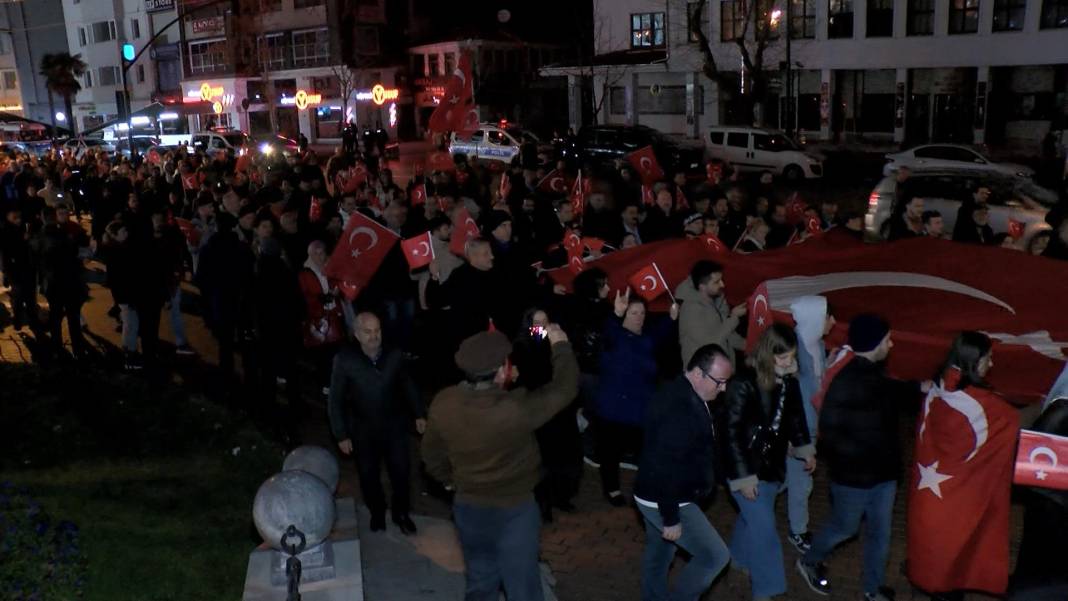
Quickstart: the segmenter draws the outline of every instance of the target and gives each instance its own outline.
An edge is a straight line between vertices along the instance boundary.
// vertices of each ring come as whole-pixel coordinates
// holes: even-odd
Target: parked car
[[[241,155],[247,152],[249,147],[249,138],[247,134],[237,130],[214,130],[193,134],[191,138],[192,151],[203,150],[210,154],[222,150],[233,156]]]
[[[1058,201],[1055,193],[1039,186],[1027,177],[1007,176],[999,173],[978,175],[967,171],[942,170],[915,173],[908,179],[914,196],[924,198],[924,210],[936,210],[942,215],[946,232],[952,232],[962,201],[972,196],[974,190],[981,185],[990,186],[989,213],[990,224],[995,233],[1008,232],[1010,219],[1025,223],[1025,229],[1022,241],[1026,248],[1036,233],[1051,228],[1045,221],[1046,212]],[[885,223],[890,216],[896,201],[897,182],[893,176],[886,176],[872,191],[865,220],[868,235],[883,238],[886,232]]]
[[[81,158],[89,149],[102,150],[109,154],[113,154],[116,150],[115,145],[100,138],[73,138],[65,142],[63,146],[65,151],[69,151],[74,153],[76,158]]]
[[[565,159],[580,162],[607,163],[647,146],[651,146],[660,165],[668,174],[681,171],[691,174],[703,173],[704,165],[704,153],[702,148],[681,143],[648,126],[598,125],[584,127],[579,131],[573,148],[564,148],[563,155]]]
[[[884,175],[889,175],[902,165],[909,167],[915,172],[920,171],[953,169],[973,171],[981,173],[996,173],[1010,176],[1033,177],[1034,170],[1026,166],[1010,163],[999,163],[992,160],[968,146],[948,144],[929,144],[918,146],[901,152],[884,155],[888,162],[884,167]]]
[[[257,137],[251,140],[251,148],[260,155],[272,155],[279,152],[283,157],[299,154],[299,143],[295,140],[286,137],[279,134],[267,135]]]
[[[706,142],[710,157],[728,163],[741,172],[770,172],[791,181],[804,179],[819,178],[823,177],[823,157],[815,153],[804,151],[781,131],[750,127],[715,126],[710,128]]]
[[[449,150],[452,155],[463,154],[470,158],[499,161],[509,164],[520,152],[521,140],[495,125],[481,124],[478,129],[468,135],[462,136],[454,132],[450,139]]]
[[[144,155],[153,147],[159,146],[160,140],[154,136],[136,135],[132,137],[133,147],[139,155]],[[114,144],[118,152],[125,156],[130,156],[127,137],[123,136],[115,139]]]

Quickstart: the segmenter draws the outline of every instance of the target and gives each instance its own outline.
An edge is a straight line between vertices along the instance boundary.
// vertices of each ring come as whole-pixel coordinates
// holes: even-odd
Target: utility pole
[[[132,133],[131,112],[131,97],[128,84],[128,71],[134,61],[136,54],[133,44],[127,43],[122,44],[122,68],[123,102],[121,107],[120,117],[127,126],[127,139],[131,163],[135,158],[135,150],[132,143],[133,137]]]
[[[786,129],[787,137],[792,139],[794,134],[794,119],[795,107],[792,100],[793,96],[792,65],[791,49],[792,27],[792,0],[785,0],[786,8],[785,18],[786,22],[785,58],[786,64],[785,72],[786,82],[785,88],[786,92]]]

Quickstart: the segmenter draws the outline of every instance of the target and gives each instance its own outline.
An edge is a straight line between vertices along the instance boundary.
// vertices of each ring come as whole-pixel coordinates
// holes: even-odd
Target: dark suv
[[[573,146],[564,149],[563,154],[566,159],[580,162],[607,163],[646,146],[652,146],[658,161],[667,174],[683,171],[689,173],[703,173],[704,156],[701,147],[687,148],[654,129],[647,126],[599,125],[584,127],[580,130]]]

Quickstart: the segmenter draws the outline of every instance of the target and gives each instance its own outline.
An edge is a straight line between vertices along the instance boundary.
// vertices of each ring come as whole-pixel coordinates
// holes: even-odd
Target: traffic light
[[[122,58],[127,62],[132,62],[136,56],[136,52],[133,44],[127,43],[122,45]]]

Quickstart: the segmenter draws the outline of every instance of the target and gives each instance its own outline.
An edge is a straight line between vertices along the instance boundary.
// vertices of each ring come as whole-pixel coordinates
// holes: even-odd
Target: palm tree
[[[82,88],[80,78],[87,71],[87,65],[79,55],[72,55],[67,52],[53,54],[47,54],[42,57],[40,73],[45,77],[53,126],[55,129],[54,95],[59,95],[64,99],[66,114],[72,133],[77,128],[72,112],[73,99]]]

